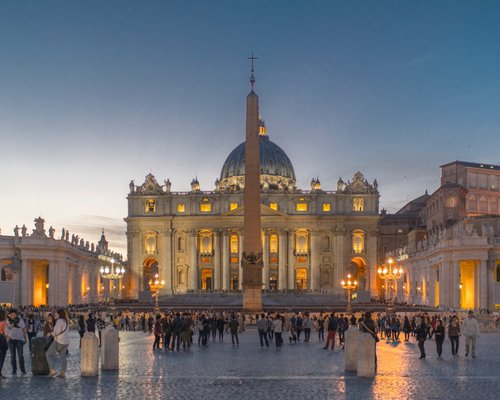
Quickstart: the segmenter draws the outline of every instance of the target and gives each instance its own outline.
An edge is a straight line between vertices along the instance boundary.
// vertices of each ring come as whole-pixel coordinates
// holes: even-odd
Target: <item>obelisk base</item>
[[[247,254],[243,251],[242,258],[243,280],[242,284],[243,290],[243,310],[249,312],[258,312],[262,311],[262,274],[263,264],[261,251],[257,254],[253,253]]]
[[[243,290],[243,310],[247,312],[257,313],[262,311],[262,291],[261,287],[244,287]]]

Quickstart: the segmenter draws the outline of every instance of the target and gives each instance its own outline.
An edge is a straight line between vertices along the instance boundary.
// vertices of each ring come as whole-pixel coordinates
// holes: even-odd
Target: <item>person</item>
[[[9,312],[7,323],[4,329],[11,356],[12,373],[14,376],[17,372],[16,353],[17,353],[19,360],[19,364],[22,374],[26,374],[23,351],[23,347],[27,340],[27,331],[23,320],[18,315],[17,310],[11,309]]]
[[[405,315],[403,325],[404,338],[404,342],[409,342],[410,335],[411,329],[411,325],[407,315],[406,317]]]
[[[54,317],[52,313],[49,313],[45,322],[43,330],[43,337],[49,337],[51,332],[53,331],[54,326],[55,322],[54,321]]]
[[[175,349],[180,350],[180,347],[181,335],[183,331],[184,327],[184,321],[181,317],[180,313],[178,312],[177,312],[172,324],[173,337],[172,340],[172,351]]]
[[[217,319],[217,325],[218,335],[219,341],[223,341],[224,331],[224,321],[222,313]]]
[[[0,379],[5,378],[5,377],[2,373],[2,371],[7,352],[8,346],[8,345],[5,332],[6,324],[7,324],[6,319],[7,315],[5,310],[0,309]]]
[[[160,342],[162,335],[161,315],[157,315],[155,321],[153,330],[155,339],[153,345],[153,352],[157,347],[158,351],[160,348]]]
[[[451,344],[451,349],[453,357],[458,355],[459,344],[460,328],[460,326],[457,316],[453,316],[451,321],[448,327],[448,334]]]
[[[438,357],[441,357],[442,351],[442,346],[444,341],[445,335],[445,329],[443,325],[443,321],[440,319],[435,323],[434,333]]]
[[[101,344],[102,332],[105,328],[106,324],[104,320],[101,315],[102,314],[98,314],[98,317],[96,323],[98,332],[99,342],[99,347],[101,347]]]
[[[79,346],[81,349],[81,341],[84,335],[86,328],[85,319],[83,314],[81,314],[78,319],[78,332],[80,336],[80,342]]]
[[[32,352],[32,340],[37,334],[39,326],[39,321],[35,320],[34,316],[33,314],[29,314],[27,319],[26,322],[26,326],[28,338],[29,351]]]
[[[273,322],[273,327],[275,339],[276,347],[281,347],[283,343],[282,337],[283,327],[283,322],[279,313],[278,315],[277,313],[276,317]],[[306,332],[306,337],[305,341],[308,341],[308,337]]]
[[[416,329],[416,337],[420,351],[420,358],[418,359],[424,359],[426,358],[425,347],[424,348],[425,341],[427,337],[427,327],[425,321],[425,317],[423,316],[419,319],[421,319],[419,326]]]
[[[230,329],[232,344],[234,348],[235,345],[235,340],[236,342],[236,346],[239,346],[238,329],[240,325],[233,312],[232,316],[231,314],[231,319],[229,323],[229,329]]]
[[[303,322],[304,336],[305,336],[304,340],[305,342],[309,342],[310,338],[310,334],[312,325],[312,322],[309,315],[311,315],[306,310],[305,315]],[[276,334],[276,329],[275,332]]]
[[[261,347],[265,346],[264,345],[264,339],[265,341],[266,347],[269,347],[269,343],[267,335],[268,323],[268,322],[263,312],[257,322],[257,327],[259,335]]]
[[[59,309],[57,312],[57,319],[53,331],[50,335],[54,338],[46,353],[46,358],[50,371],[49,375],[53,377],[57,375],[59,377],[64,378],[67,367],[67,362],[66,357],[67,353],[66,351],[69,345],[69,338],[68,331],[69,325],[66,313],[64,309]],[[58,353],[61,360],[61,370],[58,375],[55,369],[55,360]]]
[[[331,349],[334,350],[335,342],[335,336],[338,326],[337,317],[336,319],[335,314],[336,313],[332,312],[328,321],[327,330],[327,338],[326,343],[323,349],[328,349],[330,341],[332,341],[332,345]]]
[[[164,318],[160,321],[162,321],[162,329],[164,337],[163,338],[163,350],[166,351],[170,351],[170,343],[172,332],[172,324],[171,317],[169,314],[165,313]]]
[[[190,348],[191,346],[191,332],[193,324],[193,321],[190,314],[188,313],[184,313],[184,329],[183,327],[182,337],[183,349]]]
[[[320,314],[317,322],[318,324],[318,335],[319,341],[323,341],[324,339],[324,320],[322,314]]]
[[[86,322],[87,327],[87,331],[95,334],[96,326],[96,319],[94,318],[92,313],[89,313],[88,318]]]
[[[471,350],[471,355],[474,359],[476,356],[476,344],[478,335],[480,330],[478,321],[474,317],[473,311],[469,311],[467,318],[462,322],[462,331],[465,336],[465,344],[466,352],[465,356],[467,357],[469,353],[469,350]]]

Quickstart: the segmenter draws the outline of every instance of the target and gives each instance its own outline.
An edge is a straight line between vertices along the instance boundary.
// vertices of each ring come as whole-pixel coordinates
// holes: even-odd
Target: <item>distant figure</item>
[[[19,229],[20,229],[17,224],[14,229],[15,237],[18,237],[19,235]]]
[[[474,318],[473,311],[469,311],[468,316],[462,323],[462,331],[465,336],[465,344],[466,352],[465,356],[467,357],[469,353],[469,350],[471,350],[471,354],[474,359],[476,356],[476,342],[479,335],[479,326],[478,321]]]
[[[50,238],[54,238],[55,229],[51,226],[50,225],[49,232],[49,236]]]
[[[21,227],[22,236],[25,237],[27,236],[27,229],[25,225],[23,223],[22,229]]]
[[[65,238],[65,229],[63,226],[61,236],[61,240],[64,240]]]

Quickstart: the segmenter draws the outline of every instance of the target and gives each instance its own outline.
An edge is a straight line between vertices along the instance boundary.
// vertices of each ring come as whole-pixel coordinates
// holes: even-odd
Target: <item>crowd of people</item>
[[[194,343],[207,347],[210,341],[224,341],[225,334],[230,335],[232,346],[239,347],[239,335],[250,325],[256,325],[260,347],[283,347],[286,341],[289,345],[295,345],[299,342],[307,343],[315,339],[325,349],[344,348],[344,333],[351,326],[372,335],[375,341],[400,342],[407,343],[414,339],[420,350],[420,359],[426,359],[425,342],[434,338],[438,357],[442,356],[444,339],[449,338],[452,356],[457,356],[460,344],[460,337],[465,336],[465,356],[476,357],[476,345],[479,334],[479,324],[472,311],[461,322],[456,314],[434,314],[428,313],[390,316],[380,313],[373,318],[370,312],[353,315],[330,313],[262,313],[254,315],[232,312],[193,311],[177,312],[173,311],[136,313],[125,311],[117,313],[101,310],[56,310],[29,307],[22,310],[0,308],[0,378],[4,377],[1,370],[8,350],[11,356],[12,374],[17,374],[17,364],[22,374],[26,373],[23,350],[26,343],[31,353],[33,337],[40,336],[47,338],[46,357],[51,376],[65,377],[67,364],[66,359],[69,342],[68,330],[77,329],[81,339],[87,331],[97,334],[101,346],[101,333],[108,324],[121,331],[141,331],[153,335],[152,351],[172,351],[189,350]],[[58,374],[55,369],[55,361],[59,356],[61,367]]]

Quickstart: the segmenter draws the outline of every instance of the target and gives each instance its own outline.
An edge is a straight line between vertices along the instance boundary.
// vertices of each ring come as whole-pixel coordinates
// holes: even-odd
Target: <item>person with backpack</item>
[[[323,349],[328,349],[330,341],[332,342],[332,346],[331,349],[334,350],[335,344],[335,335],[338,328],[338,322],[334,312],[332,312],[328,320],[327,331],[327,338],[326,343]]]
[[[69,344],[69,337],[68,333],[69,325],[68,319],[64,309],[59,309],[57,312],[57,319],[53,330],[49,335],[53,337],[53,340],[46,353],[46,358],[50,371],[49,375],[52,377],[56,376],[64,378],[67,367],[67,362],[66,357]],[[55,369],[55,360],[58,354],[59,354],[61,365],[61,369],[58,375]]]

